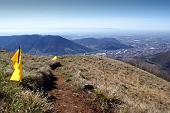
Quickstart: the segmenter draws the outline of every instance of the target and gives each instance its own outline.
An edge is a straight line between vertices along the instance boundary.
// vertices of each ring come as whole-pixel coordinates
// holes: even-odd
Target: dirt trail
[[[99,111],[95,110],[92,107],[87,101],[87,96],[88,94],[82,92],[77,93],[73,91],[71,87],[67,84],[66,85],[64,77],[60,76],[57,72],[53,71],[53,73],[57,78],[56,85],[57,83],[57,89],[55,89],[51,92],[54,97],[55,95],[56,101],[55,99],[54,111],[52,112],[57,113],[99,113]]]

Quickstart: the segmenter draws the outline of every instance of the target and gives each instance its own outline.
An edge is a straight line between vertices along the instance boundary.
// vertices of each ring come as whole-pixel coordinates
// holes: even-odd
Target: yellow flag
[[[59,58],[56,56],[51,60],[57,60]]]
[[[19,52],[19,48],[14,55],[11,60],[12,60],[13,65],[14,69],[14,71],[10,79],[10,80],[17,81],[22,81],[22,60],[21,55],[22,57],[22,52],[21,48]]]
[[[19,48],[11,59],[12,60],[12,63],[15,70],[16,69],[19,62],[18,60],[20,60],[21,59],[21,55],[22,55],[22,50],[20,49],[20,51],[19,51]],[[20,53],[19,53],[20,52]]]
[[[15,81],[22,81],[22,65],[20,64],[19,63],[18,68],[15,69],[10,79],[10,80]]]

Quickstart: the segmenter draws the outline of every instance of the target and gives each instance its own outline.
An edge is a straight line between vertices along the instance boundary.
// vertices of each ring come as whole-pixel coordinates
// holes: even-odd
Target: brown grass
[[[93,56],[72,56],[70,57],[64,57],[59,60],[63,65],[63,67],[59,68],[58,71],[62,73],[65,77],[71,84],[76,86],[80,88],[87,84],[91,84],[95,86],[94,87],[108,98],[110,98],[119,99],[123,104],[120,105],[113,109],[117,112],[137,113],[141,112],[152,113],[169,113],[170,111],[170,83],[164,80],[159,78],[154,75],[142,70],[135,67],[119,61],[106,58],[102,58]]]
[[[113,60],[108,58],[104,58],[92,56],[65,56],[67,57],[62,57],[57,61],[60,61],[63,66],[56,70],[64,76],[70,85],[75,86],[78,88],[83,88],[83,86],[88,84],[93,85],[95,89],[94,93],[98,96],[101,104],[102,109],[106,109],[105,111],[109,110],[109,112],[124,113],[170,113],[170,83],[147,72],[117,60]],[[28,55],[24,55],[23,59],[24,69],[24,78],[31,77],[30,81],[35,80],[42,78],[42,72],[48,72],[49,68],[49,64],[53,63],[50,57],[40,57]],[[5,73],[8,79],[11,74],[13,70],[11,65],[9,61],[12,55],[13,54],[6,53],[2,52],[4,53],[0,53],[0,59],[6,60],[10,65],[6,65],[5,69]],[[5,107],[7,103],[2,99],[2,95],[0,93],[0,102],[1,106],[0,109]],[[30,87],[34,87],[38,84],[36,80],[33,84],[27,80],[25,81],[29,82],[25,84],[32,86]],[[23,94],[33,95],[33,99],[37,95],[31,92]],[[40,100],[43,99],[38,97]],[[28,97],[27,95],[24,96]],[[19,93],[22,94],[24,93]]]
[[[12,53],[0,52],[0,112],[7,113],[41,113],[51,109],[52,107],[52,103],[49,103],[45,96],[44,95],[38,88],[39,87],[41,87],[44,82],[41,78],[45,76],[41,73],[46,72],[47,72],[48,68],[48,64],[47,59],[50,59],[47,57],[38,57],[34,56],[26,55],[23,56],[23,65],[24,67],[23,72],[24,78],[22,82],[21,83],[15,82],[9,80],[11,75],[12,75],[13,69],[10,59],[12,57]],[[28,87],[29,87],[29,89],[27,88],[23,88],[24,85]],[[30,90],[30,86],[33,90],[32,91]]]

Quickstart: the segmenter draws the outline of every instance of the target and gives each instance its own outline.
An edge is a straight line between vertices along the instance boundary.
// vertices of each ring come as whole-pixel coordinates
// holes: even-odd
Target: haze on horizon
[[[170,31],[170,0],[0,0],[0,33],[4,33],[13,32],[15,33],[20,32],[26,33],[47,32],[55,31],[65,29],[73,29],[86,28],[90,29],[101,28],[112,28],[126,30],[139,30],[166,31]]]

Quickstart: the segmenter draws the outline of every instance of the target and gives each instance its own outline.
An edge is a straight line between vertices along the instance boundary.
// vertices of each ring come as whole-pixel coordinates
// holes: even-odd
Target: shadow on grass
[[[26,77],[24,78],[22,83],[21,84],[24,88],[29,89],[35,92],[40,91],[44,93],[44,94],[47,93],[47,92],[52,90],[56,88],[56,84],[55,81],[57,81],[57,77],[55,75],[54,76],[50,70],[49,72],[45,73],[46,72],[41,72],[41,75],[36,77]]]
[[[56,62],[50,65],[51,70],[55,70],[57,68],[62,66],[60,62]]]
[[[36,93],[36,92],[40,92],[44,95],[42,96],[45,96],[49,102],[51,102],[55,100],[57,98],[54,96],[49,94],[51,93],[48,92],[52,91],[52,90],[57,88],[57,86],[56,82],[58,79],[52,72],[52,70],[54,70],[59,67],[61,67],[61,66],[60,62],[55,62],[55,63],[50,65],[51,70],[49,70],[46,72],[42,72],[38,75],[33,77],[34,76],[30,76],[23,78],[22,84],[21,82],[20,84],[23,88],[28,89]]]

